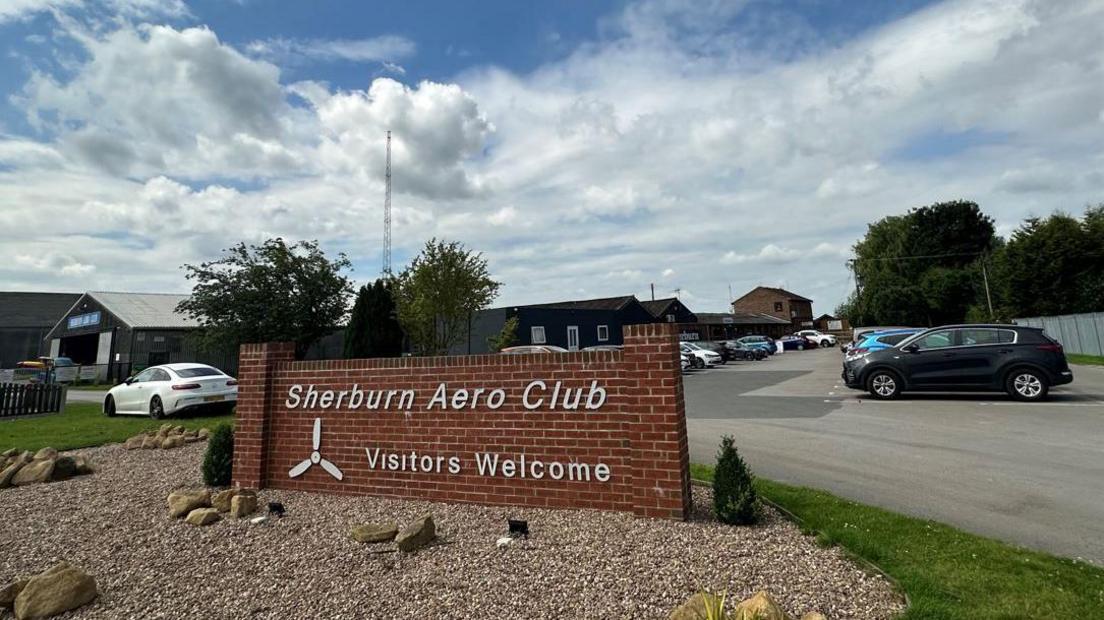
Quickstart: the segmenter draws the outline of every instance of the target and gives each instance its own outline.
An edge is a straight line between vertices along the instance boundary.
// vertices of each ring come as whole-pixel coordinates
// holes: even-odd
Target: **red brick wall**
[[[689,517],[690,485],[683,391],[675,325],[648,324],[624,327],[625,351],[527,355],[492,355],[364,360],[292,361],[293,349],[288,343],[246,344],[241,348],[234,472],[235,485],[522,506],[592,508],[630,512],[643,516],[682,518]],[[321,390],[350,390],[354,383],[362,390],[416,390],[414,405],[408,410],[382,409],[286,408],[289,388],[296,384]],[[591,481],[478,474],[476,452],[497,454],[500,458],[541,462],[584,463],[591,465]],[[492,410],[483,404],[458,410],[425,409],[440,383],[445,381],[450,398],[457,389],[502,388],[507,394],[502,406]],[[443,458],[441,473],[398,471],[370,467],[366,447],[384,452]],[[584,402],[593,380],[606,390],[606,402],[597,410],[546,409],[557,380],[566,388],[582,388]],[[294,479],[288,471],[311,454],[314,418],[321,418],[320,454],[340,468],[344,479],[338,481],[316,464]],[[548,384],[543,407],[532,411],[522,407],[522,392],[535,379]],[[601,462],[611,470],[608,482],[595,480],[595,466]],[[447,472],[448,458],[459,457],[461,472]]]

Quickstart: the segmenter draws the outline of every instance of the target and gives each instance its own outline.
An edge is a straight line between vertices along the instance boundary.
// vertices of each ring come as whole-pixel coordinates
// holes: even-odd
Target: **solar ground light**
[[[528,540],[529,530],[527,521],[523,520],[508,519],[509,535],[513,537],[522,537]]]
[[[277,517],[283,517],[285,513],[285,509],[282,503],[278,502],[268,502],[268,508],[269,514],[273,515]]]

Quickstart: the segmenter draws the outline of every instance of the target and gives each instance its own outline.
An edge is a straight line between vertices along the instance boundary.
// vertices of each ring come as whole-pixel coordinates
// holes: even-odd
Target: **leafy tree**
[[[241,243],[228,249],[220,259],[195,265],[184,265],[187,279],[195,282],[191,296],[179,304],[177,310],[200,322],[202,343],[210,348],[235,349],[243,342],[294,341],[297,356],[302,357],[311,345],[333,331],[347,314],[347,297],[353,289],[342,271],[351,265],[342,253],[333,262],[327,259],[316,241],[303,241],[290,245],[280,238],[267,240],[259,246]]]
[[[344,344],[345,358],[398,357],[402,352],[403,332],[397,318],[396,306],[388,283],[378,278],[372,285],[365,285],[360,288],[350,317]]]
[[[724,523],[739,525],[752,524],[758,521],[761,513],[761,506],[753,485],[754,477],[735,447],[733,437],[727,435],[722,438],[722,442],[717,454],[717,462],[714,473],[713,488],[714,509],[718,519]]]
[[[468,333],[469,321],[474,313],[488,306],[497,295],[500,283],[490,278],[486,261],[481,254],[469,251],[460,242],[448,242],[430,239],[422,251],[397,278],[395,292],[399,321],[417,351],[422,354],[444,354],[453,346],[460,343]]]
[[[234,435],[233,428],[227,424],[220,424],[210,436],[202,467],[202,473],[205,485],[214,487],[227,486],[231,484],[234,447]]]
[[[837,311],[856,325],[872,324],[933,325],[962,321],[973,306],[984,299],[980,262],[1000,247],[992,219],[982,213],[975,203],[967,201],[951,201],[913,209],[904,215],[890,216],[869,225],[867,235],[854,246],[856,256],[853,265],[860,292],[851,296]]]
[[[1030,218],[1012,234],[1006,245],[995,258],[995,276],[998,282],[1001,302],[1014,316],[1033,316],[1096,311],[1101,310],[1104,298],[1104,242],[1100,236],[1104,231],[1104,215],[1098,206],[1088,210],[1082,221],[1060,211],[1044,219]]]
[[[498,334],[487,338],[488,346],[492,352],[498,352],[517,343],[517,334],[519,323],[517,317],[510,317],[504,323],[502,328]]]

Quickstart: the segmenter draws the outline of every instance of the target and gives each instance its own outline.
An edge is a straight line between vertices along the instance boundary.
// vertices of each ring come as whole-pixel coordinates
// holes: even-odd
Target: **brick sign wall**
[[[689,515],[690,489],[684,403],[676,331],[672,324],[626,326],[623,351],[296,362],[288,343],[247,344],[241,347],[233,482],[245,486],[523,506],[591,508],[631,512],[643,516],[685,518]]]

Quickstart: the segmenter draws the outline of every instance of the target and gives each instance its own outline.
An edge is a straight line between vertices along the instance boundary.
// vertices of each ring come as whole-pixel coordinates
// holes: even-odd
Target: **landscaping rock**
[[[204,440],[208,439],[209,435],[209,430],[206,428],[201,428],[197,431],[197,435],[200,440]]]
[[[356,542],[363,543],[370,543],[387,542],[395,539],[399,532],[397,524],[389,522],[381,524],[372,523],[354,526],[351,530],[351,536]]]
[[[241,518],[249,515],[256,511],[258,502],[255,493],[240,492],[233,496],[231,500],[230,515],[236,518]]]
[[[146,437],[145,435],[137,435],[127,439],[124,444],[127,450],[132,450],[141,448]]]
[[[17,471],[11,480],[12,486],[22,486],[30,484],[46,482],[51,480],[55,466],[55,460],[51,459],[47,460],[33,460],[25,465]]]
[[[790,620],[790,616],[784,612],[766,591],[760,591],[753,596],[737,604],[732,615],[732,620]]]
[[[185,522],[197,526],[205,526],[219,521],[221,517],[219,513],[215,508],[206,507],[204,508],[197,508],[189,512],[185,518]]]
[[[193,430],[190,430],[185,432],[183,436],[185,443],[192,443],[197,442],[200,440],[197,432]]]
[[[76,455],[72,457],[75,463],[77,469],[76,474],[80,475],[94,474],[95,470],[90,461],[85,457],[81,455]]]
[[[1,453],[0,452],[0,456],[7,458],[18,456],[20,452],[17,448],[11,448]]]
[[[68,456],[60,456],[55,459],[55,465],[50,479],[56,481],[66,480],[77,475],[78,471],[78,467],[75,458]]]
[[[827,620],[827,617],[823,614],[817,611],[809,612],[802,616],[801,620]]]
[[[0,609],[13,609],[16,598],[25,587],[29,580],[27,579],[18,579],[0,588]]]
[[[187,515],[195,509],[207,507],[211,506],[211,493],[207,490],[184,490],[173,492],[168,496],[167,501],[171,518],[179,518]]]
[[[58,455],[58,451],[55,449],[50,447],[46,447],[41,449],[33,455],[33,460],[39,461],[56,459]]]
[[[0,489],[9,487],[13,485],[13,479],[17,472],[31,460],[24,455],[17,455],[0,473]]]
[[[172,429],[172,425],[167,423],[160,426],[156,434],[162,438],[168,435]]]
[[[409,552],[414,551],[426,545],[435,538],[435,525],[431,514],[427,514],[407,525],[397,536],[395,540],[399,550],[405,552]]]
[[[678,607],[673,610],[669,616],[669,620],[707,620],[706,605],[707,600],[711,602],[716,600],[718,597],[710,593],[703,593],[699,592],[688,599]]]
[[[239,493],[238,489],[227,489],[213,494],[211,501],[211,506],[222,513],[229,512],[231,507],[231,500]]]
[[[97,585],[94,578],[66,562],[62,562],[45,572],[31,578],[16,598],[14,607],[17,620],[33,618],[47,618],[82,606],[94,600],[98,595]]]
[[[168,449],[177,448],[183,446],[185,442],[182,435],[169,435],[161,440],[160,449]]]
[[[162,438],[157,436],[144,436],[143,441],[141,447],[143,449],[154,449],[159,448],[161,444]]]

